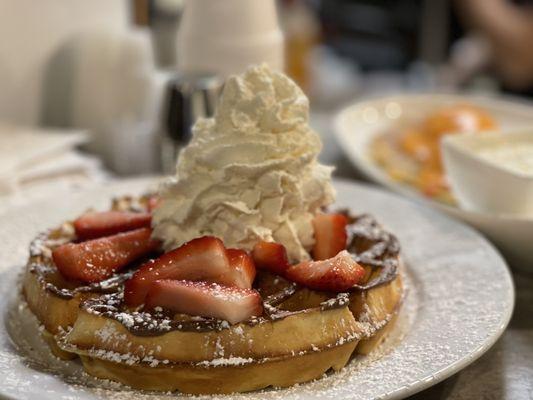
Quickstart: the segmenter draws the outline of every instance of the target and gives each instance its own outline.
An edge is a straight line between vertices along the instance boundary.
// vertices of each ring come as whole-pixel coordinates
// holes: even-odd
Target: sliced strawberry
[[[261,241],[255,245],[252,254],[256,267],[260,269],[264,269],[275,274],[282,275],[285,273],[289,265],[286,249],[283,245],[278,243]]]
[[[310,289],[337,292],[341,292],[350,288],[361,280],[365,274],[365,269],[356,262],[345,249],[334,257],[326,260],[316,261],[306,261],[289,267],[285,275],[286,278]]]
[[[236,286],[240,288],[251,288],[256,275],[256,271],[254,263],[252,259],[245,251],[238,249],[227,249],[226,252],[230,265],[230,270],[220,277],[215,280],[216,282],[230,286]]]
[[[142,304],[152,283],[158,280],[165,279],[188,280],[203,280],[212,281],[230,271],[231,267],[222,241],[214,237],[206,236],[189,241],[180,247],[144,264],[125,284],[125,302],[130,306],[137,306]]]
[[[233,324],[246,320],[253,316],[258,316],[262,314],[262,300],[260,295],[256,290],[225,286],[214,283],[185,281],[181,280],[159,280],[152,284],[146,298],[145,307],[150,310],[157,306],[163,307],[178,313],[182,313],[196,316],[213,317],[227,321]]]
[[[151,221],[151,215],[147,213],[141,213],[117,211],[108,211],[106,212],[88,212],[83,215],[74,221],[74,226],[78,239],[84,240],[102,237],[145,227],[150,227]]]
[[[151,239],[151,228],[142,228],[128,232],[75,244],[71,243],[60,246],[53,250],[52,256],[55,264],[62,275],[69,279],[77,280],[88,283],[100,281],[109,277],[114,273],[139,258],[152,252],[159,246],[158,242]]]
[[[149,212],[152,212],[158,206],[161,201],[160,197],[155,195],[151,196],[150,196],[147,203],[147,208]]]
[[[346,248],[347,236],[346,226],[348,221],[346,216],[342,214],[318,214],[313,220],[315,243],[313,249],[313,258],[316,260],[325,260],[333,257]]]

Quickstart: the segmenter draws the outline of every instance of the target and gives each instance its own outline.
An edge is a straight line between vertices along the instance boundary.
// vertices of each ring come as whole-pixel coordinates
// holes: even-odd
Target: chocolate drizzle
[[[42,264],[34,264],[30,267],[32,272],[37,273],[39,281],[44,284],[45,289],[60,298],[67,300],[74,298],[77,294],[84,293],[99,293],[103,294],[115,292],[119,289],[124,282],[131,277],[132,272],[117,274],[103,281],[74,287],[75,288],[58,287],[60,286],[46,281],[45,277],[42,273],[43,269],[48,268]]]
[[[159,309],[149,312],[128,310],[124,305],[122,293],[117,292],[85,300],[80,307],[89,313],[118,321],[131,333],[137,336],[158,336],[172,331],[197,332],[221,331],[232,327],[228,322],[214,318],[184,316],[179,318],[163,309]],[[343,307],[349,304],[349,293],[339,293],[334,297],[322,302],[319,306],[295,311],[282,310],[268,304],[265,300],[265,312],[263,316],[252,318],[241,323],[251,326],[282,319],[291,316],[317,311],[324,311]],[[291,285],[284,293],[292,293],[296,285]]]
[[[363,285],[354,285],[352,291],[368,290],[388,283],[395,279],[398,273],[400,246],[399,242],[395,236],[383,229],[375,219],[366,213],[356,217],[352,217],[348,215],[350,222],[348,229],[348,251],[352,254],[355,261],[362,265],[379,271],[379,275]]]
[[[274,307],[280,304],[289,298],[296,293],[299,288],[297,284],[293,283],[289,283],[286,287],[279,291],[269,296],[264,300],[264,304],[269,306]]]

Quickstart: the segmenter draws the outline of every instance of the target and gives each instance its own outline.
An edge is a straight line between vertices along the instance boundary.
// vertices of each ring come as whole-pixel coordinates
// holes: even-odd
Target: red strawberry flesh
[[[88,283],[101,281],[109,277],[132,262],[144,256],[157,249],[159,243],[151,239],[151,228],[142,228],[136,230],[80,243],[71,243],[60,246],[53,250],[52,256],[55,264],[62,275],[68,279],[76,280]]]
[[[271,242],[261,241],[255,245],[252,254],[255,264],[257,268],[266,270],[277,275],[283,275],[289,267],[289,264],[286,249],[282,244]]]
[[[125,301],[128,306],[134,307],[143,304],[147,293],[153,282],[163,279],[190,280],[203,280],[212,281],[226,274],[230,269],[230,265],[223,242],[218,238],[206,236],[189,241],[180,247],[164,254],[158,258],[145,263],[125,284]]]
[[[188,314],[194,316],[212,317],[227,321],[233,324],[246,320],[253,316],[258,316],[262,314],[262,299],[258,292],[252,289],[244,289],[219,285],[215,283],[195,282],[180,280],[159,280],[152,284],[146,298],[145,306],[148,310],[159,306],[179,313]]]
[[[346,250],[343,250],[334,257],[326,260],[314,261],[307,261],[291,266],[287,271],[285,275],[287,279],[314,290],[337,292],[341,292],[349,289],[359,282],[365,276],[365,269],[354,260]]]
[[[315,260],[325,260],[333,257],[346,248],[347,237],[347,233],[346,229],[348,221],[346,216],[342,214],[318,214],[313,220],[315,242],[312,253]]]
[[[143,213],[116,211],[108,211],[104,212],[87,212],[74,221],[74,226],[78,239],[83,240],[98,238],[145,227],[150,227],[151,223],[151,215],[147,213]]]
[[[256,274],[256,271],[254,263],[252,259],[245,251],[238,249],[227,249],[226,252],[229,261],[230,267],[229,271],[216,279],[215,281],[224,285],[234,286],[241,288],[251,288]]]

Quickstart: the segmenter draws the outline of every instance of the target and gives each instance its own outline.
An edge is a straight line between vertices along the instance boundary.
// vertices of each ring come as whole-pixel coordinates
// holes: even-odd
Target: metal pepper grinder
[[[162,117],[160,133],[161,141],[161,166],[164,174],[174,174],[179,151],[191,140],[192,127],[199,117],[213,117],[217,101],[223,84],[221,79],[211,74],[188,74],[180,73],[171,76],[166,83],[162,107]]]

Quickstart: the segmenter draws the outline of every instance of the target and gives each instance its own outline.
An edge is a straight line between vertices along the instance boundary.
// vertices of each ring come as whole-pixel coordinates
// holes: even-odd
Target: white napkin
[[[79,153],[74,149],[79,145],[86,143],[87,137],[85,133],[81,131],[46,130],[35,128],[26,128],[0,124],[0,211],[4,211],[8,206],[20,205],[37,198],[45,196],[60,188],[66,188],[86,182],[102,181],[105,177],[99,160]]]

